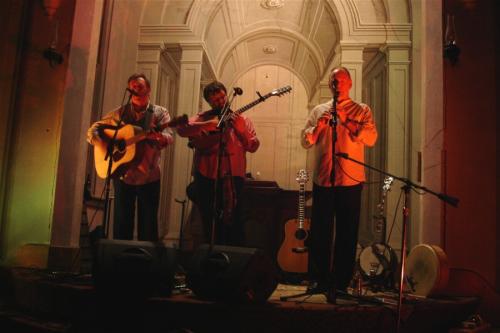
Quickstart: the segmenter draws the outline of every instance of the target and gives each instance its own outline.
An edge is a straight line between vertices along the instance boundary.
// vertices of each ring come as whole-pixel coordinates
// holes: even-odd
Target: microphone
[[[126,89],[131,95],[135,96],[139,96],[139,94],[135,91],[127,87]]]
[[[347,153],[346,153],[338,152],[340,153],[336,153],[335,155],[342,158],[348,159],[349,157]]]
[[[335,79],[333,80],[332,81],[332,86],[336,91],[337,89],[338,81],[339,80]]]
[[[234,90],[234,94],[237,95],[241,95],[243,94],[243,90],[239,87],[235,87],[233,88]]]

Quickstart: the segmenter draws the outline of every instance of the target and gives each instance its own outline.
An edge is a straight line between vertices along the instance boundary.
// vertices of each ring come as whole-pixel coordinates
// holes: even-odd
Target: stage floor
[[[127,298],[128,291],[112,299],[104,299],[95,292],[90,275],[56,274],[37,270],[23,269],[7,269],[0,274],[3,308],[0,312],[0,327],[10,328],[9,332],[22,331],[38,322],[39,330],[29,330],[33,332],[92,332],[99,331],[132,332],[275,332],[396,332],[396,307],[397,293],[380,295],[387,303],[380,304],[339,296],[336,304],[329,304],[322,294],[281,301],[279,297],[305,292],[306,286],[279,284],[267,302],[262,304],[221,303],[199,299],[187,289],[175,289],[170,297],[157,296],[142,300]],[[480,300],[469,297],[454,297],[434,299],[411,299],[406,301],[402,309],[402,332],[447,332],[457,326],[477,309]],[[51,330],[41,329],[52,326]]]

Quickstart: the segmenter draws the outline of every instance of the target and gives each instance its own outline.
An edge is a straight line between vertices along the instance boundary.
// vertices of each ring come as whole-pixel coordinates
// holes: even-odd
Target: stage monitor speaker
[[[176,265],[176,250],[172,248],[167,248],[161,243],[143,241],[113,240],[101,239],[97,244],[97,253],[93,269],[93,279],[97,291],[101,293],[112,293],[113,295],[134,296],[168,296],[171,294],[174,282],[174,276]]]
[[[203,299],[219,301],[253,303],[261,303],[266,301],[277,287],[277,271],[275,265],[270,258],[261,251],[255,248],[247,248],[215,245],[211,252],[208,244],[202,244],[195,252],[187,271],[187,285],[193,291],[195,295]]]

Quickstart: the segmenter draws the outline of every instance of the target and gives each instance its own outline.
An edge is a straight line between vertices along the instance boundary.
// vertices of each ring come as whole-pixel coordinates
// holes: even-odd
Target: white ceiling
[[[250,69],[257,66],[267,64],[279,65],[293,72],[303,83],[308,92],[313,91],[335,58],[335,54],[341,41],[367,43],[364,56],[365,65],[378,51],[378,47],[388,40],[394,40],[402,31],[405,38],[409,33],[409,9],[408,0],[146,0],[141,15],[141,29],[143,42],[162,37],[165,44],[188,42],[201,43],[205,50],[206,63],[210,68],[205,68],[204,73],[209,74],[228,84],[234,83],[238,78]],[[173,54],[174,58],[180,56]]]
[[[339,39],[339,29],[337,21],[326,1],[316,0],[303,1],[297,0],[234,0],[232,1],[221,1],[210,17],[203,36],[206,46],[208,55],[212,60],[215,66],[215,72],[223,81],[232,82],[249,69],[255,66],[265,64],[276,64],[284,67],[295,73],[304,83],[307,88],[314,86],[333,57],[335,48]]]

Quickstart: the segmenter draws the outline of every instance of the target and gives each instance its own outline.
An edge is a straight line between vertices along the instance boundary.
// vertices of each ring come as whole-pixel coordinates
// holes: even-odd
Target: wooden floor
[[[396,319],[395,294],[378,295],[386,300],[384,305],[340,296],[336,304],[327,304],[325,296],[320,294],[281,301],[280,296],[293,295],[305,291],[306,287],[280,284],[265,304],[220,303],[199,299],[187,289],[175,289],[170,297],[160,295],[143,300],[130,298],[127,290],[111,298],[104,298],[95,292],[90,275],[56,275],[41,271],[22,269],[3,271],[0,275],[4,310],[0,309],[0,327],[8,327],[10,332],[87,332],[104,331],[127,332],[332,332],[396,332]],[[479,302],[476,298],[462,298],[441,299],[409,299],[402,307],[402,332],[447,332],[457,326],[476,310]],[[34,327],[38,329],[26,330],[26,326]]]

